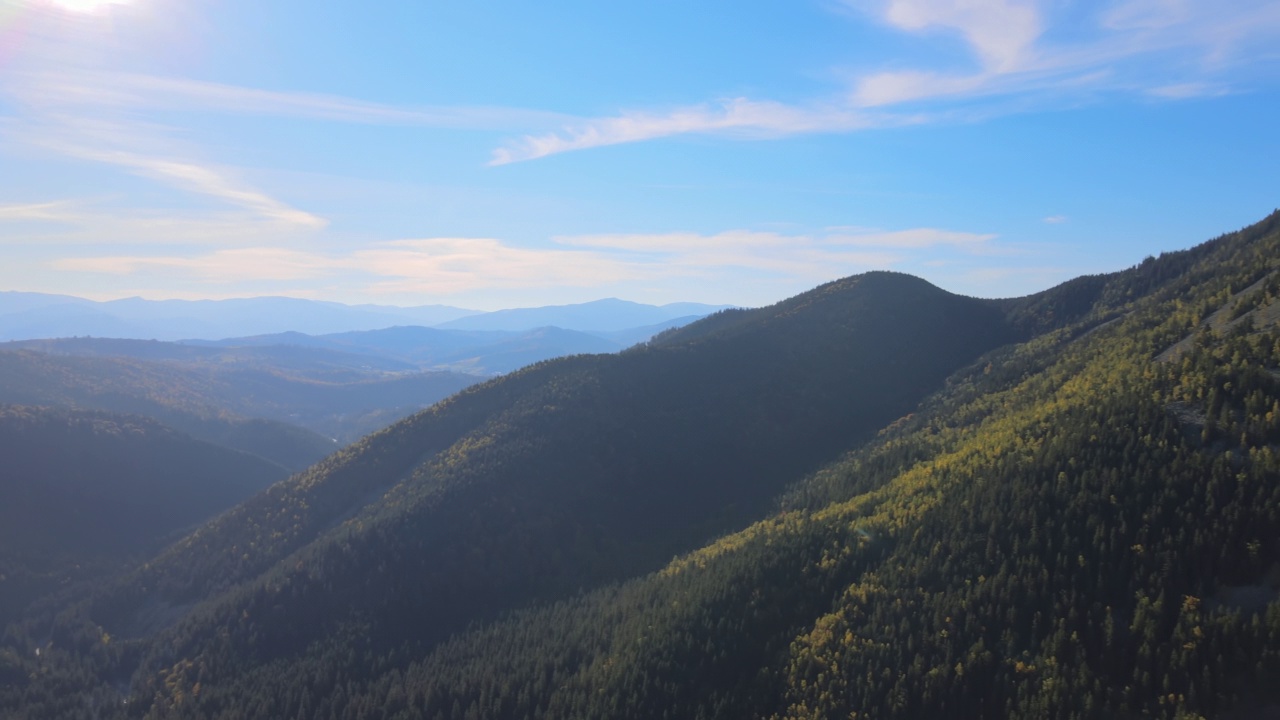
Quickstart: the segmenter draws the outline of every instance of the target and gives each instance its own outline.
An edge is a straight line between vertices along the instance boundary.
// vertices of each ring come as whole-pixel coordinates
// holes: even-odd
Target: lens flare
[[[48,0],[52,5],[58,8],[79,13],[93,13],[107,8],[112,5],[123,5],[128,4],[133,0]]]
[[[23,27],[25,18],[19,11],[23,8],[17,3],[0,0],[0,68],[4,67],[8,58],[16,53],[23,39]]]

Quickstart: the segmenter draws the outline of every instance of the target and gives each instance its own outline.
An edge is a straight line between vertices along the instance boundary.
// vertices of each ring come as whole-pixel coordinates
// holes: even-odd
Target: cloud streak
[[[960,34],[973,50],[987,70],[996,73],[1017,71],[1034,52],[1033,47],[1042,31],[1042,18],[1032,2],[1025,0],[889,0],[879,12],[883,21],[901,30],[913,32],[927,31],[938,28]]]
[[[466,106],[445,106],[408,108],[327,94],[278,91],[160,76],[113,72],[63,71],[16,75],[13,80],[21,86],[28,102],[45,108],[98,107],[273,116],[373,125],[393,125],[461,129],[507,130],[524,127],[564,123],[571,119],[562,114],[517,108]]]
[[[251,211],[262,217],[286,225],[307,229],[321,229],[327,225],[326,219],[292,207],[263,193],[236,182],[225,172],[214,167],[179,158],[150,156],[122,150],[99,149],[73,144],[53,145],[66,154],[121,167],[143,176],[166,182],[195,193],[218,199]]]
[[[317,254],[275,247],[252,247],[221,250],[193,257],[139,255],[135,256],[111,256],[58,259],[51,264],[58,270],[113,275],[132,275],[150,272],[175,273],[186,275],[191,279],[208,282],[223,282],[232,277],[238,282],[267,280],[283,281],[318,278],[341,266],[336,261]]]
[[[1066,23],[1048,2],[1031,0],[842,0],[846,7],[870,16],[892,30],[925,38],[958,38],[973,60],[972,65],[870,71],[852,76],[848,91],[822,101],[796,105],[744,98],[665,111],[627,111],[615,116],[568,122],[555,132],[524,135],[493,151],[491,166],[544,158],[561,153],[691,134],[762,138],[812,133],[843,133],[969,117],[987,117],[992,112],[972,112],[972,103],[1003,97],[1036,97],[1035,108],[1056,98],[1075,100],[1083,93],[1122,92],[1169,100],[1227,94],[1233,72],[1249,64],[1249,49],[1280,39],[1280,6],[1269,0],[1240,0],[1229,7],[1200,0],[1126,0],[1091,15],[1075,33],[1085,39],[1059,40],[1053,32]],[[1029,106],[1015,103],[995,112],[1014,112]],[[1169,63],[1166,54],[1180,52],[1180,62]]]
[[[813,235],[734,230],[713,234],[686,233],[594,235],[554,237],[555,247],[536,249],[492,238],[418,238],[384,242],[344,253],[325,253],[265,246],[223,249],[190,255],[114,255],[59,259],[52,264],[56,270],[122,276],[164,275],[213,286],[262,281],[318,281],[360,278],[368,295],[402,294],[441,297],[476,291],[612,287],[627,283],[655,286],[698,280],[723,280],[743,272],[759,279],[800,289],[836,277],[894,265],[942,247],[971,256],[989,252],[996,236],[925,228],[889,232],[842,230]]]
[[[28,110],[27,115],[0,123],[0,134],[24,146],[41,148],[66,157],[112,166],[186,192],[212,199],[246,210],[270,221],[298,229],[318,230],[328,225],[324,218],[294,207],[248,184],[228,169],[199,159],[195,152],[169,139],[169,128],[123,120],[102,107],[59,108],[51,111],[46,103],[18,93]]]
[[[2,73],[3,87],[21,112],[0,122],[0,133],[24,146],[43,148],[63,156],[113,166],[183,191],[241,208],[283,226],[317,231],[328,224],[323,217],[291,205],[246,182],[230,169],[201,159],[198,152],[174,140],[179,133],[172,127],[138,121],[139,114],[149,111],[262,115],[370,125],[393,125],[478,130],[551,127],[568,121],[564,115],[511,108],[479,107],[445,107],[405,108],[331,95],[273,91],[191,80],[137,74],[86,70],[70,67],[55,71]]]
[[[70,200],[33,204],[0,206],[0,223],[25,223],[26,231],[6,235],[0,243],[7,247],[23,245],[46,246],[51,244],[83,246],[100,245],[249,245],[271,241],[278,242],[291,235],[309,230],[309,226],[293,224],[246,210],[174,213],[170,210],[109,207],[110,198],[85,200]]]
[[[716,103],[683,108],[666,113],[625,113],[618,117],[579,122],[565,127],[561,131],[538,135],[528,135],[494,151],[489,165],[495,166],[535,159],[565,152],[641,141],[686,134],[729,134],[745,137],[764,138],[814,132],[852,131],[891,124],[904,124],[905,120],[888,121],[849,108],[831,107],[795,107],[780,103],[755,101],[744,98],[736,98]]]

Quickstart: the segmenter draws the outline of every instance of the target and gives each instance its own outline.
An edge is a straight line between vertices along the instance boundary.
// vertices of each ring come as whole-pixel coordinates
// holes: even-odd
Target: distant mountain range
[[[407,307],[376,305],[355,305],[282,297],[266,297],[220,300],[149,300],[134,298],[97,302],[72,296],[0,291],[0,341],[83,336],[156,340],[217,339],[289,332],[325,334],[403,326],[443,326],[451,329],[521,331],[547,326],[587,332],[617,332],[641,326],[658,325],[681,317],[701,317],[724,307],[689,303],[654,306],[613,299],[580,304],[483,312],[442,305]]]
[[[256,455],[290,472],[302,469],[345,444],[418,411],[487,378],[560,356],[613,353],[692,321],[697,316],[680,316],[657,324],[591,333],[548,326],[522,331],[445,329],[413,326],[313,335],[294,331],[213,341],[190,340],[183,342],[92,337],[19,340],[0,343],[0,403],[84,409],[146,416],[199,440]],[[633,322],[662,315],[661,309],[613,301],[590,308],[546,308],[523,315],[532,320],[600,321],[599,310],[622,306],[621,317]]]
[[[344,363],[366,370],[446,370],[480,375],[503,374],[543,360],[570,355],[616,352],[645,341],[662,332],[677,328],[699,319],[698,315],[685,315],[654,324],[608,331],[583,331],[550,324],[522,330],[472,329],[408,326],[320,335],[291,332],[209,341],[187,341],[169,346],[169,353],[180,354],[190,350],[219,348],[225,353],[274,353],[278,363],[282,354],[291,352],[296,360],[309,353],[330,363]],[[120,341],[59,340],[18,342],[11,345],[49,351],[83,353],[93,348],[121,347]],[[531,321],[556,319],[556,308],[543,308],[522,316]],[[639,306],[640,310],[632,309],[630,317],[652,316],[653,306]],[[573,323],[572,315],[580,306],[569,306],[569,311],[558,319]],[[133,348],[157,352],[164,343],[154,343]],[[516,322],[502,321],[496,324],[514,326]]]
[[[616,331],[635,327],[659,325],[679,318],[695,319],[729,307],[707,305],[696,303],[675,303],[659,306],[648,305],[611,298],[580,304],[502,310],[480,314],[470,315],[435,325],[445,329],[501,331],[517,331],[549,326],[578,331],[595,333]]]

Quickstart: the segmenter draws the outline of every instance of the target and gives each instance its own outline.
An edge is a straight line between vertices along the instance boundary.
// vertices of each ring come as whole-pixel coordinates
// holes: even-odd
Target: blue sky
[[[1270,0],[1115,0],[839,0],[590,2],[166,0],[0,0],[0,289],[63,293],[88,297],[215,298],[273,295],[405,305],[443,303],[480,309],[576,302],[611,296],[646,302],[769,303],[837,277],[880,268],[914,273],[954,292],[991,297],[1027,294],[1080,274],[1120,269],[1165,250],[1180,249],[1253,222],[1279,206],[1280,4]]]

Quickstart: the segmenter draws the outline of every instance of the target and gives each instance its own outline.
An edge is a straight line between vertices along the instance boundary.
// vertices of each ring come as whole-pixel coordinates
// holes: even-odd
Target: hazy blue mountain
[[[85,336],[172,340],[195,337],[214,338],[294,331],[316,334],[371,329],[407,324],[431,325],[463,317],[476,311],[440,305],[409,307],[370,305],[349,306],[338,303],[279,297],[189,301],[185,300],[156,301],[134,298],[97,302],[67,296],[32,293],[0,293],[0,340]]]
[[[482,375],[505,373],[536,362],[566,355],[615,352],[648,339],[657,333],[695,321],[698,316],[684,316],[658,324],[606,332],[583,332],[551,326],[520,331],[467,330],[406,326],[314,336],[293,332],[212,341],[188,340],[183,345],[195,347],[266,351],[274,347],[279,353],[290,347],[314,352],[327,351],[352,360],[364,357],[384,363],[396,363],[421,369],[443,369]]]
[[[355,305],[282,297],[265,297],[219,300],[150,300],[131,298],[100,302],[70,296],[35,293],[0,292],[0,341],[87,336],[161,340],[246,338],[293,333],[324,335],[407,326],[434,327],[452,330],[520,332],[551,326],[599,334],[623,333],[622,338],[611,338],[626,346],[644,339],[639,329],[703,316],[725,307],[686,302],[655,306],[614,299],[571,305],[512,309],[485,313],[442,305],[403,307],[366,304]],[[253,344],[309,344],[305,341],[278,343],[266,337]]]
[[[470,316],[438,324],[439,328],[473,330],[500,330],[515,331],[548,326],[588,332],[609,332],[652,325],[687,316],[703,316],[730,306],[717,306],[694,303],[676,303],[660,306],[648,305],[612,298],[578,304],[502,310]]]
[[[145,325],[129,321],[111,314],[94,305],[84,305],[69,303],[57,303],[41,306],[30,306],[11,312],[0,311],[0,339],[23,339],[45,337],[71,337],[88,335],[130,337],[147,335],[151,332]]]
[[[10,291],[0,291],[0,314],[16,313],[31,310],[59,305],[88,306],[94,305],[93,301],[71,296],[54,294]]]

